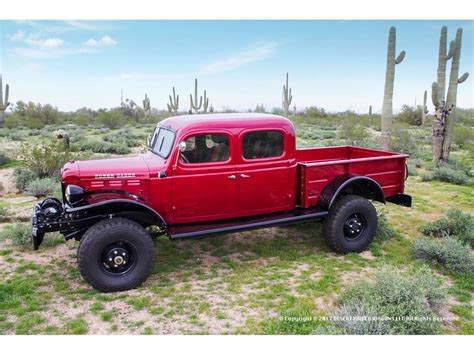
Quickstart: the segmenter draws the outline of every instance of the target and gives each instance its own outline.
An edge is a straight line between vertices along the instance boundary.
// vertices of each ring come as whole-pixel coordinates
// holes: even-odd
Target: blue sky
[[[458,89],[458,104],[462,107],[474,107],[473,21],[266,21],[0,21],[0,36],[1,40],[0,69],[5,83],[10,83],[10,101],[22,100],[53,104],[64,110],[73,110],[85,106],[94,108],[119,106],[121,88],[126,96],[139,103],[147,92],[153,107],[164,109],[173,85],[180,96],[180,110],[189,110],[189,94],[194,91],[194,78],[198,78],[200,90],[206,89],[213,106],[219,109],[225,106],[241,110],[254,107],[258,103],[263,103],[267,109],[281,106],[281,92],[286,71],[290,73],[290,86],[293,92],[293,104],[300,108],[312,105],[321,106],[332,112],[349,109],[365,113],[370,105],[379,113],[382,104],[386,59],[388,28],[393,25],[397,27],[397,53],[406,49],[406,58],[396,69],[394,107],[396,111],[404,104],[413,104],[422,100],[424,90],[429,90],[436,74],[439,32],[442,25],[448,25],[448,39],[453,39],[457,27],[464,28],[460,75],[468,70],[472,76]]]

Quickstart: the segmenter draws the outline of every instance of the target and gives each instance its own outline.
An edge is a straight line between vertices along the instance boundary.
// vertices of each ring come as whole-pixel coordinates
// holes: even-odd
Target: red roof
[[[272,114],[250,113],[216,113],[212,114],[208,114],[186,115],[170,117],[158,123],[157,126],[169,126],[177,131],[183,128],[189,129],[200,128],[220,129],[227,128],[243,128],[272,127],[285,128],[286,130],[293,131],[294,129],[292,122],[288,119],[284,117]]]

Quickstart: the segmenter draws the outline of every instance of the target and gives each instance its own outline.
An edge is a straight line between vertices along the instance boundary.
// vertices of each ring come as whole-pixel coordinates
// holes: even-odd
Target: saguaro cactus
[[[369,116],[372,116],[372,105],[369,105],[369,114],[368,112]]]
[[[394,87],[395,65],[400,64],[403,60],[406,53],[405,51],[401,51],[399,55],[395,58],[396,48],[396,31],[395,27],[390,27],[389,33],[387,55],[387,64],[385,80],[384,96],[381,119],[381,129],[382,133],[381,140],[381,150],[388,150],[390,147],[393,113],[393,91]]]
[[[203,108],[202,113],[207,113],[209,104],[209,98],[206,97],[207,94],[205,89],[204,91]]]
[[[465,73],[460,77],[458,77],[461,52],[462,36],[462,30],[460,27],[457,31],[455,40],[451,41],[449,52],[447,52],[447,27],[443,25],[440,35],[437,80],[432,86],[432,100],[435,107],[435,115],[433,121],[433,133],[432,137],[433,161],[436,162],[440,160],[448,161],[451,147],[455,116],[455,111],[457,100],[457,86],[468,78],[469,74]],[[448,92],[446,99],[445,97],[446,65],[449,59],[452,59]]]
[[[427,117],[427,116],[429,112],[427,108],[427,92],[425,89],[424,94],[422,110],[422,120],[421,124],[423,125],[426,123]]]
[[[0,123],[3,123],[5,118],[5,111],[11,103],[8,101],[9,97],[9,85],[7,84],[5,88],[5,97],[3,97],[3,87],[2,76],[0,73]]]
[[[173,96],[169,95],[170,104],[167,104],[168,110],[169,112],[175,114],[173,115],[177,115],[178,114],[179,102],[179,95],[176,95],[175,92],[175,88],[174,86],[172,90],[173,92]]]
[[[150,100],[147,95],[146,93],[145,95],[145,99],[143,101],[143,106],[145,117],[147,117],[150,112],[151,108]]]
[[[191,94],[189,94],[189,98],[191,102],[191,110],[194,110],[194,113],[197,114],[201,108],[202,106],[202,95],[199,99],[199,104],[198,106],[197,89],[197,79],[194,79],[194,103],[193,100],[193,95]]]
[[[291,105],[292,99],[291,88],[289,88],[288,81],[288,72],[286,75],[286,85],[283,85],[282,102],[282,107],[283,115],[286,117],[290,116],[289,115],[289,106]]]
[[[461,54],[462,36],[462,27],[457,30],[455,41],[455,46],[452,59],[449,83],[446,102],[447,107],[451,110],[445,121],[445,129],[442,150],[442,160],[447,161],[449,157],[452,141],[456,110],[457,100],[457,92],[458,84],[460,84],[467,80],[469,73],[465,73],[459,78],[459,70]]]

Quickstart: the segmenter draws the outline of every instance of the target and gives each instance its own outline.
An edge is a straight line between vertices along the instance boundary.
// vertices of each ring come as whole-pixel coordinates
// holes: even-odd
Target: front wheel
[[[122,218],[112,218],[97,223],[87,230],[81,240],[77,255],[79,270],[84,279],[96,289],[103,292],[123,291],[135,288],[145,281],[152,271],[155,263],[155,254],[153,242],[150,236],[142,226],[130,220]]]
[[[373,240],[377,229],[377,215],[375,207],[367,199],[357,196],[341,196],[331,208],[328,216],[323,223],[323,234],[327,244],[334,250],[339,253],[345,254],[351,252],[360,252],[366,249]]]

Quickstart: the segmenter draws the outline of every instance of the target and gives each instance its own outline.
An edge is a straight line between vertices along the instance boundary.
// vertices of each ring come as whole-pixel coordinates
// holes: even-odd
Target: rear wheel
[[[377,215],[375,207],[366,198],[350,195],[352,196],[342,196],[336,201],[335,205],[331,207],[328,217],[323,221],[323,232],[325,240],[330,247],[337,252],[345,254],[351,252],[359,252],[365,250],[373,240],[377,229]]]
[[[78,251],[77,257],[79,269],[85,280],[98,290],[104,292],[124,291],[137,287],[146,280],[153,270],[155,259],[155,252],[153,242],[150,236],[142,226],[130,220],[122,218],[114,218],[99,222],[88,229],[82,238]]]

